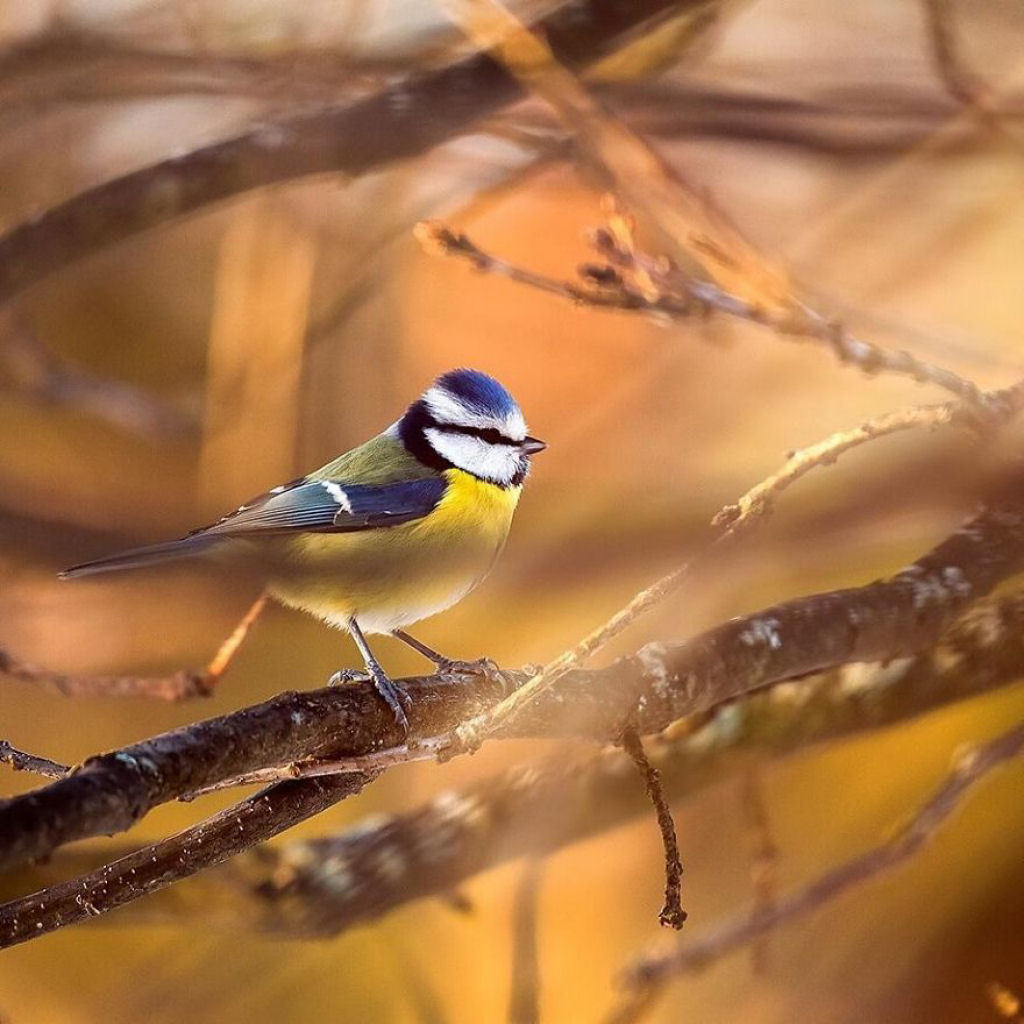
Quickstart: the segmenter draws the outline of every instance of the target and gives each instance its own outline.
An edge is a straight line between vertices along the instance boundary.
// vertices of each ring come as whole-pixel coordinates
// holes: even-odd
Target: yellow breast
[[[387,632],[441,611],[461,599],[485,576],[504,545],[521,488],[500,488],[455,468],[444,472],[447,487],[437,507],[422,519],[398,526],[345,534],[302,534],[281,542],[274,558],[268,588],[277,599],[341,626],[354,616],[365,632]]]

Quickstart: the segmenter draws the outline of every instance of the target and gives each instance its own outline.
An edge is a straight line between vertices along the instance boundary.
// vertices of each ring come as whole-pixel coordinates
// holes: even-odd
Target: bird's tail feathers
[[[168,542],[136,548],[108,557],[73,566],[59,573],[59,579],[72,579],[110,572],[138,568],[197,555],[206,550],[218,538],[195,536]]]

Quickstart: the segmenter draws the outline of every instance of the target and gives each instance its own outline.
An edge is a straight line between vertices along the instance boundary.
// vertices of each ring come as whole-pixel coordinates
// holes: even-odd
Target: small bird
[[[365,634],[390,633],[435,663],[439,671],[458,665],[405,633],[403,627],[448,608],[466,596],[486,575],[504,546],[532,456],[547,446],[529,434],[519,405],[498,381],[475,369],[456,369],[441,375],[390,428],[311,473],[258,496],[216,522],[173,541],[132,550],[65,570],[59,576],[68,579],[198,556],[257,570],[270,597],[349,631],[363,656],[366,672],[402,727],[407,729],[403,692],[391,681],[369,648]],[[354,678],[351,670],[341,670],[332,681]]]

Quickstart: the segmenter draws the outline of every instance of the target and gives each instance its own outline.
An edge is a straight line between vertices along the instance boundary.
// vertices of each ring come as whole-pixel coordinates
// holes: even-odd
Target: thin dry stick
[[[544,860],[530,857],[524,864],[515,896],[513,910],[513,954],[508,1016],[509,1024],[540,1024],[540,985],[538,943],[538,915],[540,891],[544,868]]]
[[[414,750],[405,744],[350,758],[319,758],[293,761],[281,766],[252,770],[190,792],[179,798],[186,801],[221,790],[251,785],[263,785],[288,779],[314,778],[323,776],[355,773],[433,759],[440,749],[443,738],[425,738],[416,742]]]
[[[203,675],[207,688],[212,690],[228,668],[255,623],[266,609],[270,596],[265,592],[260,594],[246,612],[236,627],[220,647],[205,669]]]
[[[9,741],[0,740],[0,763],[5,763],[9,765],[16,771],[25,771],[51,778],[63,778],[71,771],[70,767],[40,756],[30,754],[14,747]]]
[[[934,405],[913,406],[881,415],[848,430],[837,432],[805,448],[793,451],[779,470],[760,482],[743,495],[736,504],[726,506],[715,515],[713,523],[723,525],[762,515],[771,510],[775,498],[783,491],[816,467],[832,464],[843,454],[851,449],[884,436],[917,427],[935,428],[952,422],[964,410],[958,403],[951,402]]]
[[[996,768],[1024,752],[1024,724],[1020,724],[956,759],[952,772],[930,798],[892,839],[828,872],[810,885],[780,900],[770,912],[754,918],[744,917],[722,927],[703,939],[666,955],[638,960],[624,972],[626,985],[635,988],[658,987],[679,974],[700,970],[728,953],[749,943],[773,928],[803,916],[840,896],[855,887],[888,872],[920,851],[961,805],[967,793]]]
[[[621,745],[643,778],[648,796],[655,809],[664,849],[666,881],[664,905],[659,914],[659,920],[662,925],[678,930],[682,928],[687,916],[681,904],[681,895],[683,868],[672,814],[662,788],[658,770],[652,765],[645,752],[639,735],[635,728],[631,726],[623,731]]]
[[[639,593],[602,625],[593,631],[575,646],[544,666],[534,677],[491,710],[463,723],[453,731],[450,744],[441,753],[445,757],[478,747],[485,736],[515,715],[539,694],[625,630],[634,620],[674,592],[687,578],[694,567],[711,558],[716,549],[748,529],[770,510],[772,501],[784,490],[816,466],[830,464],[846,451],[884,435],[922,425],[935,426],[951,422],[963,407],[953,404],[913,407],[883,416],[847,431],[838,432],[805,450],[793,453],[781,470],[747,492],[736,504],[723,508],[712,520],[713,528],[721,530],[701,553]],[[1008,417],[1024,403],[1024,384],[997,393],[1001,415]]]
[[[62,673],[23,660],[0,647],[0,674],[70,697],[142,697],[177,701],[210,695],[204,674],[194,670],[181,670],[165,677],[109,676],[85,676]]]
[[[268,598],[262,593],[248,610],[205,668],[201,670],[181,670],[165,677],[113,676],[86,676],[62,673],[26,662],[0,647],[0,674],[72,697],[140,697],[166,700],[173,702],[209,696],[228,668],[251,629],[267,606]]]

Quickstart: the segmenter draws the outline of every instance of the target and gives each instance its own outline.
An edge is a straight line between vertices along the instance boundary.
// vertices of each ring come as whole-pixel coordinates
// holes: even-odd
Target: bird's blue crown
[[[442,389],[457,398],[468,408],[481,414],[502,418],[518,409],[517,403],[500,382],[481,371],[464,368],[458,368],[445,373],[435,381],[434,387]]]

